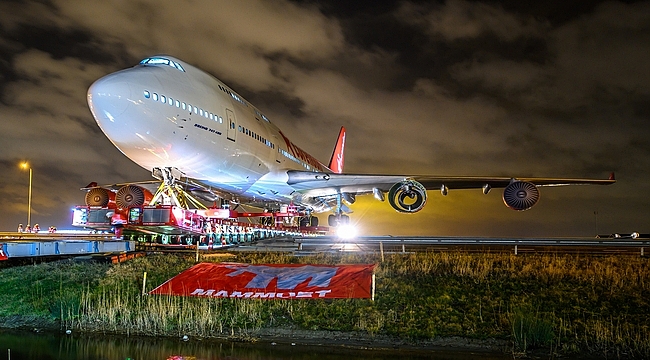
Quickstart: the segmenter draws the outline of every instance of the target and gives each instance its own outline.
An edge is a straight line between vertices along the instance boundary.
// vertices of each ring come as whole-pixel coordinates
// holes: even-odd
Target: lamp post
[[[24,169],[29,169],[29,180],[28,201],[28,213],[27,226],[31,226],[31,208],[32,188],[32,169],[27,162],[23,162],[20,167]]]

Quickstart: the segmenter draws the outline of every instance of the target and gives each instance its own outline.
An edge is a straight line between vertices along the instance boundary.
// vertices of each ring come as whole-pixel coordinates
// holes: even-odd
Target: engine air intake
[[[540,197],[538,188],[533,183],[522,181],[515,181],[505,187],[503,194],[503,200],[506,206],[514,210],[521,211],[527,210],[536,204]]]
[[[418,182],[413,180],[405,180],[393,185],[389,191],[388,196],[389,202],[393,208],[399,212],[406,213],[414,213],[420,211],[426,203],[427,197],[426,188]]]

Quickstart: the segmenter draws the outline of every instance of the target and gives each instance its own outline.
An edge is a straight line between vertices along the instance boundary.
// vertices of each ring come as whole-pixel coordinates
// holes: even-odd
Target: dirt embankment
[[[296,329],[286,328],[266,328],[255,331],[250,334],[252,338],[281,343],[298,343],[308,345],[319,345],[326,346],[337,345],[358,348],[400,348],[425,350],[446,349],[453,348],[478,351],[508,351],[511,347],[508,341],[495,339],[472,339],[460,337],[441,337],[436,339],[412,341],[386,335],[373,335],[362,332],[352,332]]]
[[[443,337],[427,340],[410,341],[393,336],[383,335],[374,335],[363,332],[354,332],[298,329],[283,327],[276,328],[266,328],[228,336],[216,335],[213,339],[243,342],[265,342],[275,344],[294,344],[316,346],[332,346],[359,349],[404,349],[417,351],[440,350],[448,350],[477,351],[507,353],[512,350],[512,345],[508,341],[495,339],[474,339],[459,337]],[[0,329],[15,329],[36,332],[59,332],[63,330],[59,321],[42,317],[14,315],[0,318]]]

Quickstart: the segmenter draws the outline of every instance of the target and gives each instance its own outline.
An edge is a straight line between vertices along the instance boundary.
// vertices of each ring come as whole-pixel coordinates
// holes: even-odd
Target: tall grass
[[[7,269],[0,271],[0,287],[18,284],[19,274],[38,285],[25,288],[15,297],[0,292],[0,300],[20,302],[21,312],[48,313],[66,327],[88,331],[149,335],[251,338],[261,329],[281,326],[297,329],[360,331],[373,335],[386,334],[406,339],[423,340],[444,336],[505,339],[511,342],[514,350],[519,352],[537,348],[547,348],[560,353],[587,351],[609,354],[625,354],[643,358],[650,357],[650,267],[648,259],[630,256],[542,255],[444,253],[389,254],[381,264],[379,256],[335,256],[293,257],[287,254],[243,254],[227,260],[249,263],[379,263],[376,272],[376,300],[296,300],[214,299],[140,295],[143,271],[148,271],[148,290],[194,264],[192,257],[164,255],[147,257],[116,265],[45,265],[46,269],[28,266],[21,270]],[[0,302],[0,317],[8,311]]]
[[[67,327],[91,331],[145,335],[154,335],[176,336],[189,335],[203,337],[243,335],[260,328],[263,323],[262,318],[266,316],[261,301],[237,301],[230,299],[201,299],[166,296],[143,296],[120,288],[110,292],[104,291],[98,294],[85,293],[78,312],[72,310],[66,315],[65,323]]]
[[[529,309],[518,309],[511,313],[511,318],[512,334],[515,348],[520,351],[525,351],[532,348],[550,347],[555,337],[553,324],[547,319],[540,317],[539,313],[533,312]]]

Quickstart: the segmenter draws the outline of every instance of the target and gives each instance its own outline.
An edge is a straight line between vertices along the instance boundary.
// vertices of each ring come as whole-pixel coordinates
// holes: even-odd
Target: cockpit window
[[[170,59],[158,57],[154,57],[152,58],[147,58],[141,61],[140,64],[143,65],[166,65],[177,69],[183,72],[185,72],[184,68],[182,67],[180,63],[177,62]]]

